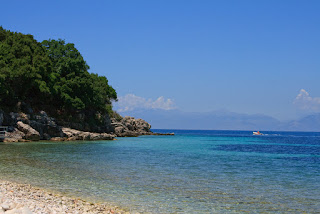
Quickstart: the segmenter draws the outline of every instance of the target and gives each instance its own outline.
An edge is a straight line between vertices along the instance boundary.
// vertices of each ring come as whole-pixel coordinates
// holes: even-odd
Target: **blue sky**
[[[91,72],[107,76],[111,85],[117,90],[121,103],[119,108],[133,108],[137,107],[170,109],[175,108],[189,112],[206,112],[220,110],[252,114],[259,113],[269,115],[279,119],[293,119],[309,113],[320,112],[320,52],[320,1],[296,1],[292,0],[274,1],[235,0],[225,1],[193,1],[189,0],[127,1],[17,1],[1,1],[0,25],[9,30],[32,34],[40,41],[50,38],[55,39],[61,38],[76,45],[91,68]]]

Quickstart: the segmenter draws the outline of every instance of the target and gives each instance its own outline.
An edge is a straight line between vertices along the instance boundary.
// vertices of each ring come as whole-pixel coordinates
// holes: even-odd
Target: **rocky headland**
[[[112,110],[112,102],[117,101],[117,92],[109,83],[107,77],[89,72],[89,66],[73,43],[67,43],[62,39],[50,39],[39,42],[30,34],[25,34],[4,29],[0,25],[0,127],[0,141],[9,142],[23,142],[48,140],[52,141],[105,140],[112,140],[116,137],[131,137],[155,134],[150,130],[151,126],[144,120],[121,116]],[[86,202],[80,199],[76,199],[54,194],[28,185],[14,183],[0,180],[0,214],[60,213],[126,213],[117,208],[102,204],[94,204]]]
[[[7,113],[0,111],[0,125],[9,127],[3,142],[21,142],[45,140],[57,141],[96,140],[112,140],[116,137],[136,137],[142,135],[173,135],[173,133],[165,134],[151,132],[151,125],[142,119],[138,119],[128,116],[124,117],[110,118],[109,116],[105,116],[103,124],[90,126],[90,125],[84,122],[67,122],[50,117],[44,111],[40,111],[37,113],[28,114],[21,112],[17,113],[13,112]]]

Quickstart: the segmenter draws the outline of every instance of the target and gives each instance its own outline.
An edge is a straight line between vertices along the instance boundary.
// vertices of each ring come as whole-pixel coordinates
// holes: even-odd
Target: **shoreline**
[[[106,133],[96,133],[86,132],[75,130],[74,131],[79,133],[81,133],[68,138],[66,137],[55,137],[48,140],[28,140],[21,138],[17,139],[6,136],[0,139],[0,142],[7,143],[28,142],[44,142],[42,141],[49,142],[54,142],[75,141],[106,141],[104,140],[110,141],[117,140],[117,138],[137,137],[144,136],[173,136],[176,134],[174,133],[156,133],[150,132],[152,133],[146,133],[138,135],[119,135],[117,136],[112,134]]]
[[[104,140],[113,140],[117,137],[136,137],[144,135],[174,135],[174,133],[154,133],[150,130],[152,125],[141,119],[137,119],[127,116],[118,121],[114,118],[109,119],[109,123],[106,125],[99,128],[95,126],[91,127],[87,124],[85,125],[80,123],[70,124],[63,122],[57,123],[55,118],[50,117],[42,110],[39,114],[29,115],[22,112],[18,113],[3,113],[0,108],[0,142],[23,142],[47,140],[50,141],[74,141],[83,140],[87,141]]]
[[[130,214],[130,212],[124,210],[116,206],[112,206],[106,202],[104,203],[92,203],[84,200],[80,198],[72,197],[63,195],[63,194],[41,188],[36,187],[29,184],[24,184],[0,179],[0,214],[5,213],[12,214],[16,213],[27,214],[33,213],[36,214],[41,214],[45,213],[49,214],[68,213],[76,213],[83,214],[81,213],[93,214],[97,213],[112,214]]]

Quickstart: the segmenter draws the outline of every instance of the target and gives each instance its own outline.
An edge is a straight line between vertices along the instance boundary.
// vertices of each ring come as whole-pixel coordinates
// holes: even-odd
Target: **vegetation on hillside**
[[[88,72],[89,67],[79,52],[72,43],[67,43],[63,40],[46,40],[41,43],[35,40],[32,35],[27,35],[6,30],[0,27],[0,108],[9,110],[15,108],[19,102],[36,110],[45,110],[53,114],[63,117],[81,113],[87,115],[102,115],[107,113],[112,114],[111,101],[117,99],[116,91],[109,85],[106,77]]]

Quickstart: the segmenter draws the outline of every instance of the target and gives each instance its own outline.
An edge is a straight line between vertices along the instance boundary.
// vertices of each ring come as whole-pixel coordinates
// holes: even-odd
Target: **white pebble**
[[[4,211],[11,209],[10,208],[10,206],[6,203],[4,203],[0,205]]]

